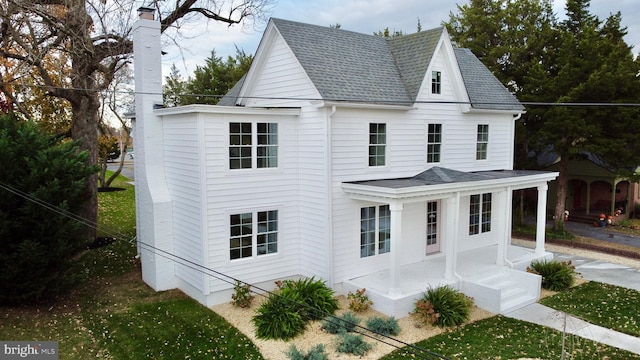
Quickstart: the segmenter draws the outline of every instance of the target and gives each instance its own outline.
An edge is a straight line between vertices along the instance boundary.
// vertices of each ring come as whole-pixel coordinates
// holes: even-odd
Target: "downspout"
[[[327,221],[327,237],[329,261],[328,264],[328,271],[329,283],[332,288],[334,284],[333,263],[334,262],[333,255],[333,199],[333,190],[332,151],[332,125],[331,118],[336,112],[336,106],[333,105],[326,118],[327,123],[325,128],[327,132],[326,136],[327,146],[326,154],[327,172],[326,171],[327,179],[326,183],[328,196],[327,203],[327,210],[328,214]]]

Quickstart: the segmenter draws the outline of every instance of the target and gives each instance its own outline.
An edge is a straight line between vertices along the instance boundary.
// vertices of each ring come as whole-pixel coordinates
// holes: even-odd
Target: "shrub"
[[[334,314],[339,307],[338,301],[333,297],[334,291],[326,286],[321,280],[315,280],[313,277],[296,280],[286,280],[281,282],[279,286],[281,295],[300,303],[299,309],[305,321],[312,320],[322,319],[328,314]]]
[[[334,317],[328,317],[324,320],[322,325],[322,329],[332,334],[344,333],[352,330],[362,321],[351,312],[345,312],[342,316],[338,318]]]
[[[347,298],[349,301],[349,309],[357,312],[361,312],[365,311],[369,309],[373,303],[368,297],[368,296],[364,294],[366,291],[365,287],[362,289],[358,289],[355,293],[349,292]]]
[[[433,318],[434,320],[431,324],[441,327],[455,326],[463,323],[469,319],[471,307],[473,304],[473,300],[462,293],[448,285],[435,288],[429,288],[422,298],[414,304],[414,313],[421,313],[425,319]],[[434,313],[432,317],[427,316],[429,306],[423,303],[429,303]]]
[[[80,253],[86,249],[92,239],[88,239],[82,224],[68,214],[80,212],[88,199],[85,184],[89,176],[98,169],[87,165],[89,154],[85,151],[80,151],[79,142],[62,140],[57,137],[48,135],[40,131],[34,122],[19,120],[12,115],[0,115],[0,182],[5,188],[0,190],[0,238],[2,242],[0,249],[0,304],[5,303],[19,304],[49,300],[67,292],[81,281],[84,273],[78,261]]]
[[[344,333],[339,335],[337,347],[337,351],[341,353],[346,353],[355,355],[360,356],[364,356],[372,347],[372,345],[364,341],[363,335],[357,335],[349,333]]]
[[[252,322],[256,330],[256,336],[261,339],[275,339],[288,340],[302,333],[306,326],[306,321],[299,311],[300,305],[296,302],[281,295],[276,292],[271,294],[267,300],[256,310],[256,315],[252,318]]]
[[[328,358],[327,354],[325,353],[325,349],[323,344],[319,344],[310,349],[306,354],[302,354],[302,352],[297,349],[295,345],[291,345],[289,349],[285,354],[289,359],[294,360],[327,360]]]
[[[251,286],[248,284],[244,284],[238,280],[236,280],[234,288],[234,294],[232,294],[232,304],[237,307],[246,308],[250,308],[254,298],[251,292]]]
[[[277,281],[278,289],[270,295],[266,302],[261,305],[256,311],[256,315],[252,318],[252,322],[256,328],[256,337],[264,339],[277,339],[288,340],[303,332],[308,321],[320,318],[327,314],[333,314],[338,308],[338,301],[333,298],[333,291],[325,285],[321,280],[308,279]]]
[[[538,274],[542,276],[542,287],[549,290],[556,291],[566,290],[574,284],[575,278],[575,268],[571,263],[571,261],[562,262],[554,260],[538,260],[532,262],[530,267],[526,268],[528,272]]]
[[[416,320],[417,325],[427,324],[434,325],[436,322],[439,315],[434,309],[431,303],[423,299],[418,299],[414,305],[414,309],[411,314]]]
[[[393,317],[385,318],[376,316],[376,317],[369,318],[366,322],[366,327],[370,330],[380,335],[387,336],[392,335],[396,336],[400,332],[400,328],[397,320]]]

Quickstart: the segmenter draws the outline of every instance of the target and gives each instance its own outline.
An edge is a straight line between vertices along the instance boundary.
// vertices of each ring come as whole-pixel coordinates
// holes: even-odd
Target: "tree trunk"
[[[71,135],[74,140],[81,140],[80,146],[81,150],[86,150],[89,154],[87,161],[87,166],[96,166],[98,159],[98,120],[99,100],[96,92],[84,92],[77,101],[72,102],[72,108],[73,112],[72,121]],[[86,220],[86,223],[83,232],[87,239],[94,239],[96,235],[98,209],[97,194],[97,174],[95,173],[88,177],[85,184],[86,192],[86,200],[76,215]]]
[[[569,162],[568,157],[564,156],[560,158],[559,167],[559,175],[557,179],[557,194],[555,210],[554,215],[554,231],[564,231],[564,213],[566,209],[566,199],[568,183],[568,168]]]

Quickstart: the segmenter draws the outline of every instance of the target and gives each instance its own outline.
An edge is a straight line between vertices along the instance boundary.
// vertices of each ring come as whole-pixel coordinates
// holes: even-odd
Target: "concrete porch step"
[[[532,283],[523,282],[522,279],[514,275],[514,270],[506,270],[482,276],[477,276],[472,279],[468,280],[470,284],[466,285],[468,290],[476,294],[467,294],[475,298],[477,305],[493,312],[500,313],[505,313],[533,303],[537,301],[537,292],[531,287],[537,285]]]

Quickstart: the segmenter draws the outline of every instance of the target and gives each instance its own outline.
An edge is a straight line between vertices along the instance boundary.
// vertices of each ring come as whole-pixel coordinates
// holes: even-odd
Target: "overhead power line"
[[[250,291],[259,296],[267,297],[274,296],[279,296],[285,301],[292,302],[303,308],[309,308],[310,306],[283,296],[277,293],[246,282],[178,255],[172,253],[145,242],[139,240],[134,236],[127,240],[131,245],[134,241],[143,248],[157,255],[172,261],[180,265],[234,286],[237,282],[249,286],[249,289],[258,289]],[[354,323],[351,323],[333,314],[328,313],[312,307],[310,310],[322,314],[325,321],[336,323],[337,322],[345,322],[353,326],[355,332],[376,341],[398,349],[407,348],[411,350],[417,358],[449,360],[446,357],[431,351],[390,336],[378,333],[372,330]],[[55,205],[42,200],[32,195],[11,186],[0,181],[0,188],[26,200],[32,202],[58,214],[78,222],[93,229],[98,230],[98,223],[87,220]],[[102,226],[99,230],[115,239],[125,239],[128,237],[116,230]]]
[[[425,100],[409,101],[387,100],[378,100],[374,101],[362,99],[353,99],[339,98],[329,99],[325,98],[305,97],[249,96],[240,96],[236,99],[267,100],[317,101],[340,102],[346,103],[353,102],[377,104],[393,104],[400,105],[425,104],[476,105],[515,106],[521,105],[528,106],[555,107],[640,107],[640,103],[636,102],[539,102],[529,101],[505,102],[454,101],[444,100]],[[89,89],[69,87],[56,87],[33,84],[26,84],[7,82],[0,82],[0,85],[6,85],[22,87],[33,87],[47,89],[60,89],[87,92],[96,92],[101,93],[159,95],[170,95],[175,97],[214,98],[222,98],[225,94],[174,94],[166,92],[141,92],[121,90],[112,90],[108,89],[102,90]]]

